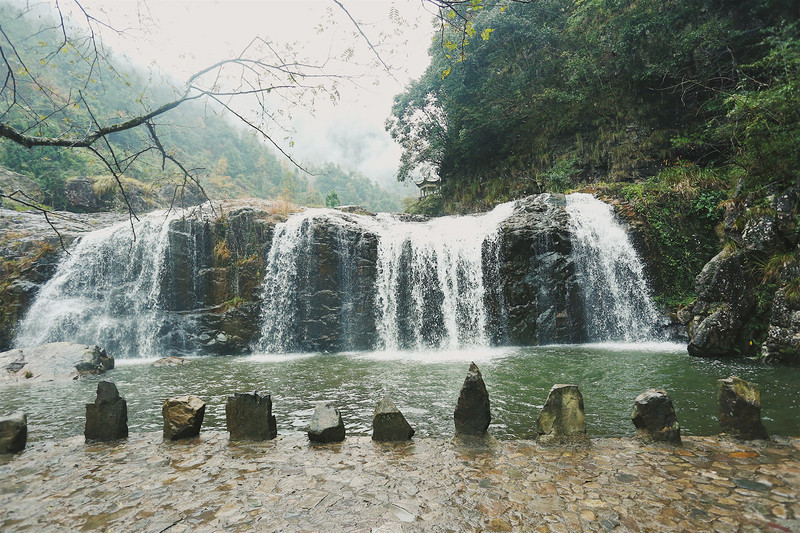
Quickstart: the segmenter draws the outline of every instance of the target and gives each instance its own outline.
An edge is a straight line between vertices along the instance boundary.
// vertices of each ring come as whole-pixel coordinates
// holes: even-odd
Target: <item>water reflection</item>
[[[451,437],[453,430],[452,412],[470,361],[478,363],[490,392],[493,420],[490,430],[499,439],[530,437],[535,432],[535,420],[553,383],[577,383],[584,395],[588,430],[591,436],[624,436],[634,434],[630,418],[634,396],[649,388],[662,388],[671,393],[684,434],[705,435],[720,431],[716,420],[716,380],[733,374],[756,383],[762,390],[764,423],[771,433],[797,436],[800,425],[800,370],[754,366],[741,362],[706,361],[688,357],[683,346],[664,344],[630,345],[603,345],[495,348],[469,352],[366,352],[335,354],[271,354],[234,358],[195,357],[187,366],[157,367],[139,359],[122,360],[108,375],[127,399],[131,432],[161,430],[161,406],[166,397],[194,393],[207,403],[205,428],[225,430],[224,404],[229,394],[255,389],[272,395],[279,433],[302,432],[316,401],[332,401],[340,408],[349,434],[370,435],[372,412],[380,397],[388,393],[416,429],[419,437]],[[36,383],[0,387],[2,415],[19,409],[28,412],[31,441],[79,435],[83,432],[85,402],[93,401],[98,377],[63,383]]]

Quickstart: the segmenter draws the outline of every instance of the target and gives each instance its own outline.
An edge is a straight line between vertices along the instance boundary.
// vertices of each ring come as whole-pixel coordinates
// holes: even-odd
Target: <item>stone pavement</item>
[[[117,531],[122,532],[267,531],[532,531],[551,532],[602,531],[759,531],[782,532],[800,531],[800,438],[769,442],[738,443],[713,437],[685,437],[683,446],[645,445],[629,439],[593,439],[589,446],[546,447],[531,441],[503,441],[478,449],[452,441],[421,439],[402,444],[375,444],[367,437],[350,437],[338,444],[310,445],[304,434],[283,435],[263,443],[228,443],[228,433],[209,431],[190,441],[162,442],[161,433],[134,434],[121,443],[85,445],[82,436],[56,442],[34,442],[20,455],[0,457],[0,531]]]

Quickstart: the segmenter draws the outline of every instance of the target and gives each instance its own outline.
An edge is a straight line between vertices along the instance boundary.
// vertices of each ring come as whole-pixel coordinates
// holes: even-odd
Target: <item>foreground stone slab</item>
[[[91,404],[86,404],[86,417],[84,434],[86,442],[102,442],[120,440],[128,437],[127,414],[127,405],[125,399],[121,397],[115,384],[110,380],[102,380],[98,384],[95,402]]]
[[[724,433],[743,440],[762,439],[768,439],[768,434],[761,420],[761,414],[760,391],[754,384],[734,376],[718,380],[718,401],[719,421]]]
[[[86,375],[97,375],[114,368],[114,358],[103,349],[97,346],[66,342],[56,342],[28,348],[15,349],[0,353],[0,382],[73,380]]]
[[[783,532],[800,530],[800,440],[739,442],[711,437],[683,437],[683,446],[644,446],[632,439],[593,439],[591,448],[545,446],[536,441],[501,441],[491,450],[463,449],[448,439],[419,438],[390,447],[375,446],[369,436],[350,436],[344,443],[317,445],[311,453],[304,433],[281,434],[276,440],[231,445],[226,432],[205,430],[192,446],[175,446],[163,442],[161,431],[135,434],[119,446],[85,446],[80,437],[50,442],[30,442],[24,453],[0,457],[0,531],[129,531],[183,533],[214,531],[237,532],[442,531],[597,532]]]
[[[27,416],[23,413],[19,412],[8,416],[0,418],[0,454],[11,454],[19,452],[25,448],[27,441]]]
[[[637,430],[637,436],[641,439],[650,441],[680,443],[680,428],[671,398],[666,391],[651,389],[635,397],[632,421]]]
[[[163,436],[165,440],[177,440],[195,437],[199,435],[205,412],[206,404],[198,397],[191,395],[184,395],[167,399],[162,407],[162,414],[164,423],[163,430]]]
[[[387,396],[382,399],[376,407],[373,417],[373,431],[372,440],[381,442],[404,441],[411,439],[415,432],[403,415],[393,402]]]
[[[489,396],[482,376],[477,366],[472,361],[460,392],[454,414],[455,429],[456,435],[479,436],[485,435],[491,420]]]
[[[271,440],[277,436],[277,428],[276,419],[272,412],[272,403],[270,394],[262,396],[257,390],[244,393],[236,393],[228,398],[226,404],[226,419],[227,429],[230,433],[230,439],[236,441],[242,441],[246,440],[255,441]]]
[[[331,404],[322,402],[315,407],[307,432],[310,441],[322,443],[339,442],[345,440],[345,429],[341,415],[338,409]]]
[[[564,439],[581,440],[586,438],[586,431],[584,405],[583,397],[577,385],[571,384],[556,384],[551,388],[543,408],[537,419],[537,429],[540,436],[546,440],[555,440]]]

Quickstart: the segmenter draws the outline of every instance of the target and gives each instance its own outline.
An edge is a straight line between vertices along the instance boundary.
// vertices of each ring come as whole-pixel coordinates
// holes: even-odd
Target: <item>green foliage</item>
[[[337,207],[341,204],[338,196],[335,191],[331,190],[325,197],[325,206],[328,208],[333,208]]]
[[[500,179],[506,183],[491,187],[507,196],[570,189],[590,182],[643,180],[667,170],[677,182],[719,176],[727,183],[737,168],[744,187],[751,190],[767,184],[787,184],[800,174],[800,47],[797,35],[797,11],[781,0],[755,0],[743,3],[588,0],[571,3],[542,0],[494,7],[486,4],[469,15],[473,36],[462,46],[455,46],[461,34],[447,30],[430,48],[432,62],[425,74],[397,96],[387,128],[404,150],[399,180],[434,171],[441,177],[446,211],[469,210],[464,202],[482,203],[483,197],[473,191],[486,189],[489,182]],[[693,207],[710,216],[719,193],[698,197]],[[719,184],[700,185],[720,190]]]
[[[653,267],[648,270],[656,277],[652,281],[659,302],[672,308],[680,304],[687,304],[694,296],[694,281],[704,264],[719,251],[720,242],[715,230],[721,219],[723,210],[719,207],[727,198],[727,179],[691,165],[677,165],[663,171],[649,180],[636,183],[617,182],[601,185],[592,191],[604,197],[622,199],[617,208],[618,215],[633,221],[641,221],[635,234],[640,240],[640,248],[647,262]]]

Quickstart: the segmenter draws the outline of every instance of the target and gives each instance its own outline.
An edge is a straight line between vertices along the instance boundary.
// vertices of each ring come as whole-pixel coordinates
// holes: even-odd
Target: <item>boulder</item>
[[[14,349],[0,353],[0,370],[0,381],[26,381],[30,379],[44,381],[77,379],[82,376],[101,374],[108,370],[114,368],[114,358],[107,354],[101,347],[67,342],[57,342],[28,348]]]
[[[787,268],[785,274],[786,281],[776,292],[772,303],[771,316],[766,338],[761,349],[761,357],[763,361],[771,363],[789,364],[796,366],[800,365],[800,297],[796,293],[800,277],[800,265],[796,265],[792,268]]]
[[[167,399],[162,406],[162,412],[164,424],[163,429],[163,436],[164,440],[176,440],[195,437],[199,435],[204,416],[206,405],[200,398],[192,395],[184,395]]]
[[[153,367],[171,367],[184,365],[190,362],[184,358],[175,356],[170,356],[168,357],[162,358],[155,361],[152,364]]]
[[[123,439],[128,437],[127,414],[127,405],[125,399],[119,395],[116,385],[110,380],[103,380],[98,383],[96,399],[94,403],[86,404],[85,438],[87,442],[103,442]]]
[[[0,454],[8,454],[20,452],[25,448],[27,440],[27,416],[23,413],[19,412],[5,417],[0,417]]]
[[[345,429],[341,415],[338,409],[329,403],[321,402],[315,408],[307,432],[309,440],[321,443],[338,442],[345,440]]]
[[[753,384],[732,375],[731,377],[718,380],[718,403],[719,421],[723,432],[737,438],[745,440],[762,439],[768,439],[768,434],[761,420],[760,390]]]
[[[665,442],[680,443],[680,429],[672,401],[667,392],[662,390],[651,389],[635,397],[632,421],[637,430],[637,437],[645,440]]]
[[[64,192],[67,202],[67,210],[83,213],[91,213],[106,210],[111,206],[106,205],[95,192],[92,181],[86,177],[78,177],[67,181],[64,186]]]
[[[403,415],[392,401],[388,397],[384,397],[378,404],[375,409],[373,417],[373,431],[372,440],[385,442],[392,441],[403,441],[410,440],[415,432]]]
[[[755,305],[755,281],[747,266],[744,251],[725,249],[705,265],[696,279],[695,288],[698,295],[693,311],[693,318],[688,328],[689,339],[688,349],[689,355],[701,357],[722,357],[734,355],[746,349],[745,345],[748,340],[741,337],[744,325],[748,320]]]
[[[228,397],[225,408],[227,429],[230,433],[230,439],[236,441],[244,440],[259,441],[274,439],[277,435],[277,428],[276,419],[272,412],[272,403],[270,394],[262,396],[257,390],[244,393],[237,393]]]
[[[454,413],[455,431],[457,435],[482,436],[486,434],[491,418],[489,396],[482,375],[473,361],[469,368],[468,373],[462,386]]]
[[[575,439],[585,438],[586,432],[585,418],[583,397],[576,384],[556,384],[551,388],[544,406],[537,419],[538,434],[549,439],[560,439],[564,438]]]

